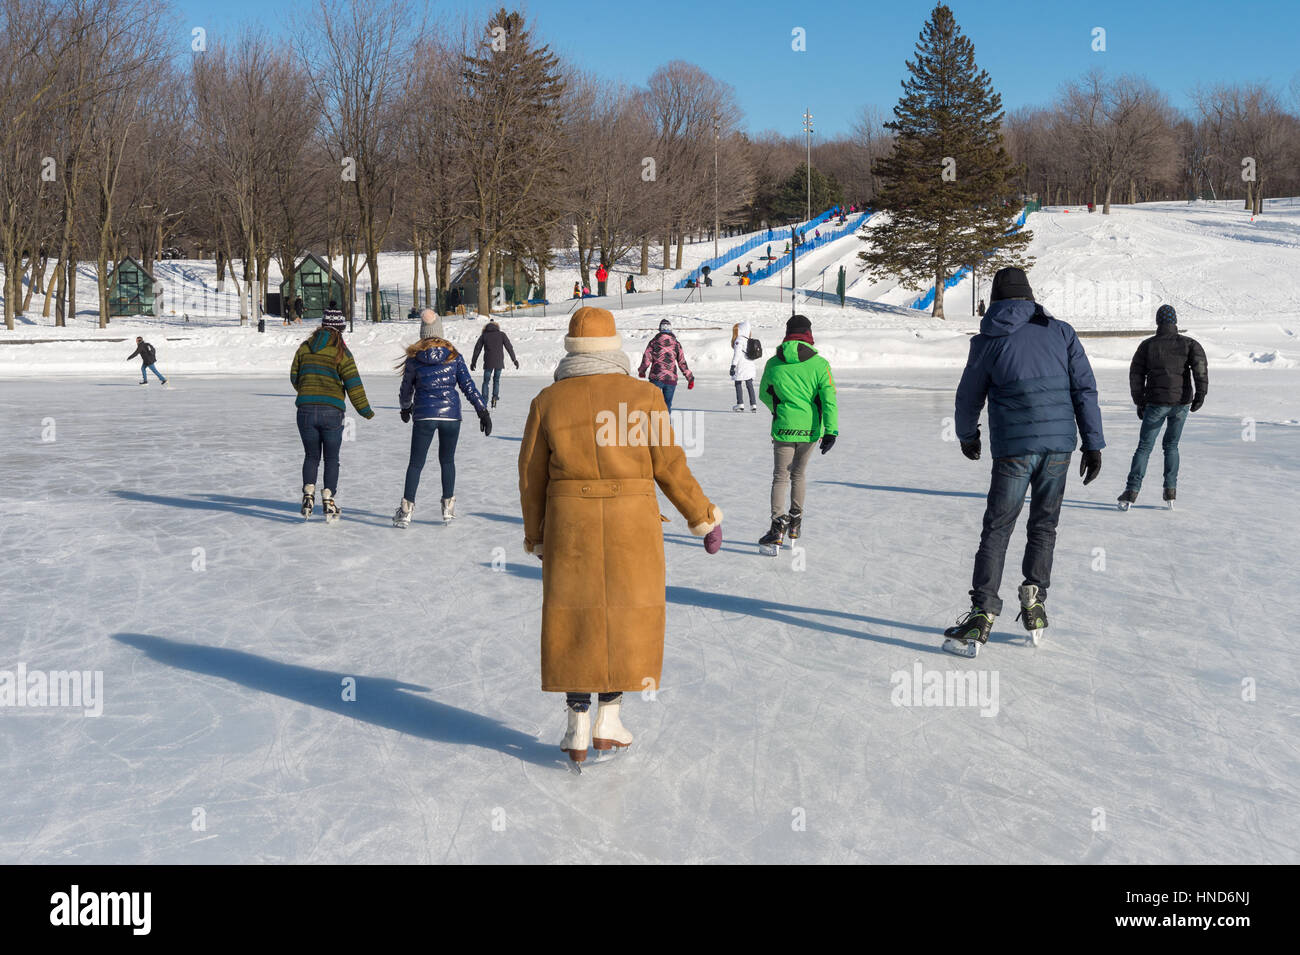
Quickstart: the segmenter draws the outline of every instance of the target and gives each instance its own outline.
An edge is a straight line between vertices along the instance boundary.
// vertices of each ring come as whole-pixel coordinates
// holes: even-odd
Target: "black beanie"
[[[795,314],[786,322],[786,336],[798,333],[811,333],[811,322],[804,316]]]
[[[1000,269],[995,275],[993,279],[990,301],[995,302],[1008,299],[1021,299],[1033,301],[1033,293],[1024,270],[1013,267]]]
[[[1176,324],[1177,320],[1176,311],[1173,306],[1166,304],[1160,307],[1156,314],[1156,321],[1157,325],[1167,323]]]

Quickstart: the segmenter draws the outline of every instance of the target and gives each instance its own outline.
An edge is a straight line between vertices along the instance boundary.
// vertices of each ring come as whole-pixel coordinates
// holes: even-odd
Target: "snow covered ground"
[[[701,384],[677,397],[693,436],[692,468],[726,514],[724,550],[710,558],[676,515],[666,529],[669,623],[664,688],[655,700],[628,701],[634,751],[577,779],[560,764],[561,702],[538,689],[539,566],[522,552],[514,463],[526,407],[560,358],[570,302],[502,319],[524,367],[509,371],[491,439],[466,426],[458,455],[458,522],[435,525],[436,467],[430,464],[412,529],[392,529],[410,439],[397,416],[395,362],[416,331],[410,323],[358,324],[349,339],[379,417],[354,423],[343,452],[341,525],[303,524],[295,512],[300,454],[286,369],[305,328],[240,327],[232,314],[115,321],[103,331],[86,311],[61,330],[35,315],[0,339],[0,553],[0,601],[8,639],[0,667],[0,702],[8,673],[100,672],[104,694],[73,709],[0,706],[0,766],[8,782],[0,823],[0,862],[503,861],[1296,862],[1300,857],[1300,687],[1286,610],[1300,583],[1294,552],[1300,455],[1300,203],[1276,201],[1254,222],[1234,204],[1151,204],[1104,216],[1055,209],[1031,216],[1034,287],[1051,310],[1080,329],[1099,375],[1108,445],[1101,480],[1085,489],[1073,475],[1062,520],[1047,641],[1029,649],[1008,612],[983,656],[969,662],[939,653],[939,632],[963,610],[989,472],[943,438],[971,331],[969,283],[948,291],[948,322],[903,307],[919,293],[890,281],[854,283],[847,309],[801,299],[840,387],[842,441],[813,463],[802,551],[768,561],[751,544],[765,528],[770,462],[766,415],[731,415],[729,328],[749,319],[771,353],[790,310],[787,291],[717,286],[689,299],[644,292],[616,316],[634,363],[662,317],[672,319]],[[1155,508],[1157,477],[1128,515],[1112,510],[1138,433],[1125,378],[1131,352],[1165,301],[1210,356],[1211,397],[1184,432],[1179,511]],[[967,707],[904,698],[919,666],[921,687],[968,672],[985,699]],[[174,388],[139,387],[134,335],[150,339]],[[853,238],[818,251],[830,273],[857,254]],[[448,337],[468,350],[481,323],[448,318]],[[383,282],[409,282],[409,258],[386,255]],[[212,263],[167,263],[210,290]],[[1003,597],[1013,596],[1022,530],[1009,557]]]
[[[1100,373],[1108,446],[1101,479],[1086,489],[1072,473],[1063,514],[1046,641],[1034,650],[1008,612],[975,662],[941,654],[939,631],[963,610],[990,466],[966,461],[943,435],[957,375],[952,369],[840,374],[841,442],[812,465],[802,551],[767,560],[751,544],[765,526],[770,460],[766,415],[729,414],[730,389],[713,376],[679,398],[696,433],[695,474],[726,514],[724,550],[710,558],[673,510],[667,526],[668,628],[664,688],[653,701],[630,699],[625,717],[638,740],[631,752],[576,778],[560,762],[561,697],[538,690],[539,564],[522,552],[514,463],[528,400],[547,380],[509,374],[491,439],[467,426],[458,453],[458,522],[436,525],[436,467],[426,473],[412,529],[391,528],[406,459],[407,427],[397,418],[395,377],[366,376],[377,419],[358,422],[343,451],[341,524],[303,523],[295,512],[300,456],[290,391],[281,377],[178,378],[172,391],[116,379],[5,382],[0,455],[0,601],[7,625],[3,670],[102,672],[101,716],[74,709],[2,708],[0,862],[1293,862],[1300,858],[1300,680],[1287,608],[1300,583],[1294,552],[1300,437],[1291,371],[1214,369],[1210,401],[1185,429],[1179,511],[1158,510],[1151,488],[1127,515],[1112,509],[1137,432],[1122,370]],[[968,670],[984,698],[938,707],[902,692],[919,671],[922,684]],[[1022,530],[1014,542],[1003,593],[1013,595]]]

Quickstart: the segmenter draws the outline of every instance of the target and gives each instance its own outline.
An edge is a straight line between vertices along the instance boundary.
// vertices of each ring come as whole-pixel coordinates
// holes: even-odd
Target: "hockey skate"
[[[1048,624],[1043,601],[1043,597],[1038,586],[1033,584],[1024,584],[1019,589],[1020,611],[1016,618],[1022,622],[1029,634],[1029,638],[1033,646],[1039,646],[1042,635]]]
[[[769,532],[759,539],[759,546],[760,554],[767,556],[778,556],[781,548],[784,543],[784,538],[789,519],[786,515],[780,515],[773,519]]]
[[[1127,511],[1132,504],[1136,503],[1138,492],[1132,489],[1127,489],[1117,498],[1117,506],[1120,511]]]
[[[494,409],[497,407],[498,401],[498,397],[493,397],[491,400],[491,408]]]
[[[404,529],[409,527],[412,519],[414,506],[413,502],[403,499],[394,515],[393,521],[394,527]]]
[[[341,516],[341,511],[334,499],[332,492],[328,489],[322,490],[322,507],[326,523],[331,524],[337,522]]]
[[[455,517],[454,509],[455,501],[455,497],[442,498],[441,503],[442,517],[444,524],[449,524]]]
[[[580,711],[572,706],[566,706],[568,721],[567,728],[560,747],[569,756],[571,769],[580,774],[581,770],[580,764],[586,760],[591,742],[591,722],[588,704],[584,704]]]
[[[801,529],[802,513],[792,513],[788,516],[787,523],[787,537],[792,541],[798,539],[801,533]]]
[[[944,631],[945,640],[942,647],[945,652],[968,658],[976,658],[981,646],[986,643],[994,621],[995,615],[973,606],[971,610],[960,618],[956,624]]]
[[[314,504],[315,484],[308,484],[303,486],[303,494],[301,508],[301,513],[304,519],[308,519],[314,510]]]
[[[1175,505],[1176,495],[1176,488],[1164,488],[1163,497],[1166,509],[1173,511]]]

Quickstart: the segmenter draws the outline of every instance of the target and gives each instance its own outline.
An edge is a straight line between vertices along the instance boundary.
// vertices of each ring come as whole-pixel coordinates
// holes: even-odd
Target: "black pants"
[[[979,549],[976,555],[971,594],[973,603],[981,609],[997,615],[1002,612],[1002,601],[998,595],[1008,545],[1027,492],[1032,491],[1026,545],[1022,566],[1025,584],[1037,584],[1044,596],[1049,587],[1058,523],[1070,458],[1070,452],[1027,454],[1019,457],[994,459]]]
[[[591,704],[591,693],[568,692],[566,696],[566,703],[568,707],[580,712],[587,712]],[[608,703],[615,702],[622,696],[622,692],[598,693],[600,703]]]

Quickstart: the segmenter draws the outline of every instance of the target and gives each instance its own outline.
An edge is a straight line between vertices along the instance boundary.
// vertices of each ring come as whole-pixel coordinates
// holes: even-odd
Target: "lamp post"
[[[719,168],[720,116],[715,111],[714,116],[715,148],[715,222],[714,239],[715,251],[714,258],[718,258],[719,252],[718,238],[720,230],[719,185]]]
[[[807,108],[803,116],[804,120],[803,125],[806,135],[807,157],[806,165],[807,175],[807,192],[806,221],[811,219],[811,158],[810,149],[811,133],[813,130],[813,116]]]

